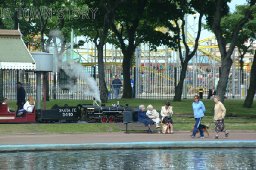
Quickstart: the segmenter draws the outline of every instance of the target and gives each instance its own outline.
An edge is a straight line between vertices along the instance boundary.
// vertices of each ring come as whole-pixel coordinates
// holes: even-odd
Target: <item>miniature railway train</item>
[[[45,110],[35,110],[31,113],[26,113],[21,116],[17,116],[15,112],[9,111],[7,104],[0,104],[0,123],[50,123],[59,122],[63,123],[67,122],[68,123],[81,121],[85,121],[89,123],[108,123],[123,122],[124,113],[128,111],[136,114],[136,110],[131,108],[127,106],[120,106],[116,105],[112,106],[101,106],[86,104],[80,104],[76,106],[70,106],[66,105],[62,106],[54,105],[51,109]],[[132,116],[135,117],[137,116]],[[137,118],[132,118],[135,119]]]

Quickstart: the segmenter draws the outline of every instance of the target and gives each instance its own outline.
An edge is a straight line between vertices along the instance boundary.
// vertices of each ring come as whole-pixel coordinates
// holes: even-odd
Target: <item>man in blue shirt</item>
[[[198,130],[199,130],[200,134],[200,138],[204,138],[204,133],[202,129],[200,128],[199,127],[201,123],[201,121],[204,116],[204,114],[206,110],[204,105],[202,101],[199,101],[199,97],[200,96],[196,95],[194,97],[194,103],[193,101],[192,105],[195,121],[195,123],[192,135],[190,136],[193,138],[194,138]]]

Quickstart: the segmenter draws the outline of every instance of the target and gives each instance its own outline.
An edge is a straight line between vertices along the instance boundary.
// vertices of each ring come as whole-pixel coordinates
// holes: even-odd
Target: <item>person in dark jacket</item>
[[[112,82],[112,87],[114,94],[114,99],[117,99],[118,98],[120,89],[122,85],[122,83],[118,76],[119,75],[115,75],[115,78]]]
[[[148,128],[147,132],[150,133],[152,132],[151,127],[152,124],[153,126],[154,122],[154,121],[147,116],[146,113],[145,107],[144,105],[140,105],[139,107],[138,116],[138,122],[140,122],[144,124],[144,125],[148,127]]]
[[[17,110],[22,109],[24,104],[25,104],[26,100],[25,101],[26,95],[26,93],[24,87],[23,87],[21,82],[18,82],[17,85],[17,108],[18,106]]]

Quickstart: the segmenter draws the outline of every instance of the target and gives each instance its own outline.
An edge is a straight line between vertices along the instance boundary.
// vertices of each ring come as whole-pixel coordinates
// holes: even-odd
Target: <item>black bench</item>
[[[147,132],[152,133],[152,131],[150,127],[152,125],[156,124],[155,123],[155,122],[146,116],[146,113],[146,112],[141,113],[139,110],[134,110],[136,111],[124,111],[123,114],[123,123],[125,124],[126,128],[125,132],[128,133],[128,124],[130,123],[134,123],[134,122],[143,124],[143,125],[148,127]],[[145,115],[143,115],[144,113]],[[149,124],[150,126],[148,126]]]

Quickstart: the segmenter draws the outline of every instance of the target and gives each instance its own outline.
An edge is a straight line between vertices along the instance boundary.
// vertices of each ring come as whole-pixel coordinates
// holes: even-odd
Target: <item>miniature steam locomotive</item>
[[[8,106],[0,104],[0,123],[37,123],[35,122],[43,123],[47,123],[62,122],[60,123],[68,122],[68,123],[81,121],[85,121],[89,123],[106,123],[123,122],[123,115],[124,111],[134,111],[133,109],[127,106],[114,105],[110,106],[101,106],[89,104],[80,104],[74,107],[66,105],[62,106],[55,105],[51,109],[47,110],[35,110],[31,113],[26,113],[21,116],[16,116],[16,113],[8,111]]]

